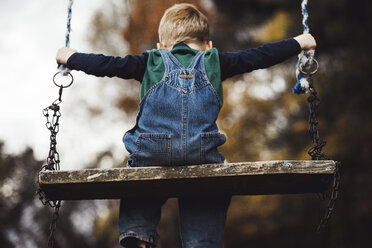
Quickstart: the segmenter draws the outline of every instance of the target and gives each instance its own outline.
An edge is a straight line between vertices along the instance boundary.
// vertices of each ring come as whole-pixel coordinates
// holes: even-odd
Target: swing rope
[[[314,49],[306,51],[302,51],[298,56],[298,61],[296,65],[296,74],[297,82],[292,91],[293,93],[298,94],[304,94],[309,92],[310,85],[310,81],[309,76],[316,73],[318,69],[318,62],[314,59],[315,51]],[[302,0],[301,8],[302,10],[302,14],[303,34],[309,33],[308,18],[309,17],[307,9],[307,0]]]
[[[68,13],[67,17],[67,21],[65,39],[65,45],[66,47],[70,47],[70,42],[71,24],[72,10],[73,0],[69,0],[68,6],[67,9],[67,13]],[[64,65],[59,65],[58,68],[61,74],[65,76],[71,71]]]
[[[71,86],[73,82],[73,77],[67,67],[63,65],[58,66],[59,71],[53,76],[53,83],[59,88],[58,97],[51,105],[43,109],[43,114],[46,119],[46,126],[50,133],[50,144],[48,156],[46,162],[46,164],[41,167],[40,171],[45,170],[60,170],[60,159],[59,154],[57,150],[57,135],[59,131],[59,122],[61,115],[60,108],[60,104],[62,101],[62,97],[63,89]],[[48,248],[54,248],[55,233],[58,219],[59,215],[59,210],[61,206],[61,200],[51,200],[47,198],[45,193],[40,187],[36,192],[39,198],[43,205],[48,205],[52,208],[54,208],[54,210],[49,228]],[[73,0],[69,0],[67,12],[68,12],[67,23],[67,29],[65,37],[65,46],[69,47],[70,43],[71,21]],[[65,76],[69,76],[71,81],[65,85],[57,83],[56,75],[60,74],[65,77]]]

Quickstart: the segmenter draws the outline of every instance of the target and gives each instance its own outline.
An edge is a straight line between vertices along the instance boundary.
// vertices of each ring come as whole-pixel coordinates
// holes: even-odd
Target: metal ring
[[[305,69],[302,63],[299,64],[299,71],[305,75],[311,75],[315,74],[318,70],[319,69],[319,65],[318,61],[314,58],[312,58],[312,62],[314,63],[308,63],[304,66],[308,67]],[[314,69],[311,71],[309,70]]]
[[[55,78],[57,75],[61,73],[60,71],[56,73],[53,77],[53,83],[58,87],[62,88],[66,88],[70,87],[73,83],[74,79],[71,73],[69,72],[62,72],[66,74],[61,74],[64,76],[68,76],[66,75],[70,76],[71,80],[71,81],[68,85],[64,86],[65,85],[56,83]]]

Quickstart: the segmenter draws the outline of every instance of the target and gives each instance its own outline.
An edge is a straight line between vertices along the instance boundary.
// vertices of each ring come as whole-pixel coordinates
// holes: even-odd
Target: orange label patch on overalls
[[[182,78],[186,78],[190,79],[194,77],[194,75],[181,75],[180,73],[179,77]]]

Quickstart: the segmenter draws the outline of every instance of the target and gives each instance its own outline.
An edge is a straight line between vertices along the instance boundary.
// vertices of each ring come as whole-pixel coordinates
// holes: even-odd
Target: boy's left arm
[[[292,38],[276,42],[266,44],[259,47],[236,52],[225,52],[219,53],[221,72],[221,77],[222,81],[229,77],[259,69],[263,69],[282,62],[295,55],[301,52],[302,49],[306,50],[315,48],[316,44],[315,39],[309,34],[304,34]]]

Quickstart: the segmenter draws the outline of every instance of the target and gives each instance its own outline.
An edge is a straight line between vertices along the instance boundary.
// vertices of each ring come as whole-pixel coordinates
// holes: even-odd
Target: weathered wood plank
[[[170,167],[115,168],[111,169],[93,169],[62,171],[40,171],[39,176],[39,184],[49,199],[73,200],[78,199],[115,199],[127,196],[166,196],[171,197],[193,195],[219,195],[224,194],[241,195],[274,194],[315,193],[326,191],[335,169],[335,162],[331,160],[307,161],[281,160],[283,161],[271,161],[213,164]]]

